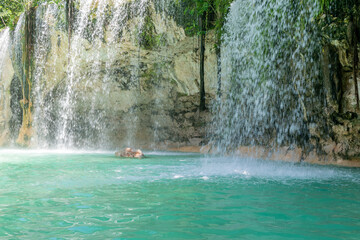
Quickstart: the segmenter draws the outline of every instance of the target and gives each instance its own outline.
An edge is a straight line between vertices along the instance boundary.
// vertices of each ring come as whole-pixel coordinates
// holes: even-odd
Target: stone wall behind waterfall
[[[323,46],[323,80],[326,93],[327,108],[325,109],[328,125],[327,133],[323,133],[319,131],[312,131],[312,141],[315,146],[320,146],[320,153],[327,155],[331,158],[340,160],[343,159],[360,160],[360,122],[359,113],[356,108],[355,85],[353,77],[353,54],[345,40],[334,40]],[[357,71],[357,83],[360,87],[359,71]],[[326,138],[324,134],[328,134]]]
[[[170,147],[189,145],[200,145],[205,135],[205,126],[209,120],[209,113],[198,113],[199,91],[199,53],[197,37],[186,36],[183,29],[170,17],[156,12],[154,5],[149,5],[148,14],[155,27],[156,36],[162,36],[163,43],[149,49],[139,46],[136,36],[136,27],[130,18],[127,23],[128,27],[122,33],[121,40],[109,44],[107,31],[102,41],[92,42],[85,38],[80,38],[77,51],[81,53],[76,59],[76,74],[82,80],[72,84],[73,103],[70,125],[73,137],[70,147],[115,148],[129,145],[153,148]],[[69,44],[67,31],[58,27],[57,17],[43,12],[41,21],[37,20],[37,31],[46,22],[44,42],[36,45],[34,50],[33,87],[33,125],[34,131],[30,146],[39,147],[59,147],[57,143],[62,107],[68,86],[69,62]],[[12,98],[10,88],[11,83],[18,85],[21,73],[14,73],[13,67],[17,64],[7,56],[1,79],[2,96],[1,121],[1,145],[11,145],[16,138],[11,139],[9,125],[11,120],[10,102]],[[213,35],[209,34],[205,61],[206,77],[206,88],[208,103],[214,96],[217,88],[216,71],[216,56],[213,47]],[[96,79],[91,75],[94,70],[94,64],[89,63],[89,58],[97,62],[97,72]],[[101,123],[94,124],[91,119],[101,115]],[[108,67],[107,58],[110,51],[114,60]],[[106,80],[106,92],[102,90]],[[42,36],[36,35],[37,41]],[[42,54],[40,47],[45,49]]]

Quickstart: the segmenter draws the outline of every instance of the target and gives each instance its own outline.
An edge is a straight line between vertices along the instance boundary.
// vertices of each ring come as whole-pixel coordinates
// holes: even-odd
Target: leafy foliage
[[[26,3],[25,0],[21,1],[22,0],[2,0],[0,4],[0,29],[1,29],[7,26],[13,27],[16,24],[17,20],[23,11],[24,11]]]
[[[327,39],[341,39],[339,40],[347,39],[347,25],[352,21],[356,26],[360,25],[360,0],[346,0],[348,1],[340,0],[320,0],[320,13],[318,17],[318,21],[322,29],[323,36]]]
[[[0,30],[8,26],[8,27],[13,28],[16,24],[22,12],[24,12],[26,8],[35,7],[36,7],[40,4],[45,2],[57,4],[61,4],[63,0],[1,0],[0,7]]]
[[[229,11],[232,0],[216,0],[214,1],[215,13],[215,21],[214,26],[216,34],[217,42],[217,48],[220,47],[219,45],[221,41],[221,38],[224,32],[223,29],[228,11]]]
[[[146,49],[150,50],[155,46],[156,46],[157,41],[155,26],[150,16],[147,15],[144,20],[144,25],[141,32],[140,33],[140,42],[139,40],[140,45]]]
[[[182,0],[183,3],[185,3],[186,7],[184,14],[192,16],[192,21],[188,22],[186,29],[186,33],[189,35],[199,35],[204,34],[204,30],[200,29],[199,23],[197,19],[202,16],[205,16],[206,24],[206,30],[215,29],[216,33],[218,39],[221,39],[222,31],[223,27],[230,5],[233,0]]]

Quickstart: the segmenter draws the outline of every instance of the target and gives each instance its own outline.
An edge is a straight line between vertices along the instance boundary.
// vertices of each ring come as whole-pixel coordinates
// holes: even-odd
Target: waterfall
[[[6,29],[0,32],[0,129],[5,129],[7,124],[6,121],[7,116],[6,109],[7,111],[6,96],[7,84],[3,79],[3,72],[6,76],[6,70],[4,71],[5,64],[5,60],[9,54],[10,35],[9,30],[7,27]],[[3,138],[3,136],[8,134],[6,132],[2,131],[0,134],[0,138]]]
[[[12,78],[11,109],[12,113],[11,122],[16,123],[12,129],[12,139],[27,138],[21,144],[45,148],[101,148],[106,149],[125,146],[144,146],[156,148],[167,139],[178,140],[174,127],[178,123],[174,119],[173,111],[178,93],[188,93],[188,86],[194,85],[191,79],[184,85],[178,81],[179,76],[178,67],[175,63],[183,61],[178,59],[178,43],[187,39],[181,19],[184,6],[172,0],[74,0],[72,5],[64,5],[65,1],[40,3],[31,10],[31,15],[22,14],[14,30],[9,32],[12,40],[10,46],[11,60],[15,73],[8,78]],[[28,109],[30,118],[26,120],[29,124],[23,121],[25,113],[21,105],[24,101],[24,80],[29,80],[31,91],[28,97],[32,104]],[[24,64],[25,49],[29,49],[30,64],[29,74],[25,77]],[[31,36],[32,41],[25,46],[25,36]],[[25,29],[25,25],[32,26],[30,33]]]
[[[46,95],[46,89],[47,81],[42,81],[43,75],[46,70],[46,66],[47,56],[49,51],[51,47],[51,27],[55,24],[56,18],[55,18],[59,12],[57,6],[52,4],[53,5],[42,5],[37,9],[36,14],[36,34],[34,52],[34,64],[36,67],[34,73],[33,85],[34,83],[33,95],[35,96],[34,107],[35,111],[34,120],[34,127],[37,129],[35,139],[34,141],[41,147],[45,147],[47,146],[44,141],[42,141],[41,136],[45,136],[49,135],[49,125],[44,123],[51,121],[50,110],[51,103],[49,103],[50,99],[45,97]],[[55,65],[50,66],[55,70]]]
[[[319,7],[315,1],[267,0],[237,0],[232,3],[225,27],[225,35],[223,39],[222,56],[222,62],[223,95],[214,105],[214,111],[217,112],[212,129],[214,146],[221,151],[227,151],[242,146],[255,146],[276,147],[281,146],[306,145],[310,135],[309,128],[321,121],[321,112],[323,101],[320,78],[320,66],[321,50],[319,33],[313,21],[319,11]]]
[[[6,28],[6,29],[0,32],[0,79],[2,74],[3,69],[3,65],[5,60],[6,54],[8,53],[10,40],[9,28]]]
[[[165,23],[154,26],[154,31],[165,38],[168,25],[166,20],[170,11],[169,7],[172,3],[168,0],[138,0],[134,1],[122,0],[117,1],[107,0],[77,0],[72,27],[71,39],[67,40],[68,36],[63,33],[67,30],[64,23],[65,15],[64,9],[54,4],[42,4],[36,11],[36,41],[34,49],[34,88],[33,92],[35,101],[34,112],[35,141],[37,146],[46,147],[93,147],[97,146],[110,147],[110,143],[119,130],[118,126],[108,124],[115,119],[122,123],[121,134],[126,134],[126,145],[136,145],[136,141],[139,136],[138,127],[142,120],[141,114],[139,107],[131,107],[121,116],[114,116],[110,109],[106,108],[106,104],[123,104],[125,109],[130,105],[135,106],[142,99],[141,78],[144,74],[144,67],[141,62],[144,56],[141,45],[147,44],[144,36],[148,30],[147,21],[156,19]],[[165,63],[157,65],[153,79],[158,78],[166,68],[165,64],[170,64],[167,55],[163,53],[159,55],[159,62]],[[151,97],[161,113],[165,97],[156,89],[156,93],[150,93],[158,96]],[[151,117],[152,125],[154,132],[154,139],[158,140],[159,117]],[[114,88],[116,83],[125,91],[120,98]],[[67,67],[65,75],[59,75],[58,67]],[[130,52],[121,52],[123,47],[130,48]],[[127,64],[127,69],[121,69],[120,64]],[[119,74],[124,74],[127,79],[119,79]],[[157,44],[165,46],[166,42]],[[156,38],[160,43],[162,38]],[[174,27],[173,22],[169,26]]]
[[[124,32],[138,30],[137,34],[140,35],[146,11],[148,0],[130,2],[126,0],[117,1],[105,0],[82,0],[77,2],[78,6],[73,23],[73,32],[68,47],[63,36],[57,30],[57,25],[64,17],[66,13],[61,13],[55,4],[43,5],[37,9],[35,59],[35,74],[34,79],[35,89],[34,93],[36,100],[34,125],[35,124],[37,136],[37,145],[45,147],[52,145],[59,147],[90,147],[96,145],[106,147],[108,134],[114,129],[107,122],[108,113],[104,109],[104,102],[110,98],[110,82],[114,80],[114,73],[113,68],[118,58]],[[52,76],[56,79],[46,79],[41,76],[45,69],[49,70],[48,62],[50,57],[54,69],[64,62],[58,62],[56,58],[64,50],[68,52],[66,77],[56,80],[57,76]],[[135,62],[128,84],[134,87],[138,86],[138,68],[136,59],[130,59]],[[58,46],[48,46],[52,36],[58,35]],[[133,25],[129,26],[129,20],[137,18]],[[50,82],[56,82],[57,86],[49,86]],[[129,132],[129,139],[133,133]]]
[[[22,13],[18,21],[15,29],[12,35],[12,39],[11,43],[12,47],[11,56],[12,54],[12,59],[14,62],[13,66],[17,69],[14,71],[16,71],[19,78],[20,79],[23,74],[22,60],[23,52],[23,46],[22,48],[23,40],[22,42],[24,24],[25,22],[25,15],[26,14]]]

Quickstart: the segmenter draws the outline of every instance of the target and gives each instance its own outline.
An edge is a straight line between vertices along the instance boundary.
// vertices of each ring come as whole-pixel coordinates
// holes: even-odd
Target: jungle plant
[[[62,2],[62,0],[1,0],[0,7],[0,30],[6,27],[14,28],[20,15],[24,12],[25,12],[28,7],[36,7],[42,3],[46,2],[60,5]]]
[[[335,38],[341,40],[346,40],[350,48],[353,58],[353,79],[355,88],[356,108],[359,113],[360,107],[359,91],[357,81],[357,74],[359,61],[358,54],[359,54],[358,49],[360,41],[360,0],[320,0],[321,11],[319,15],[319,22],[322,26],[322,30],[326,38]],[[346,26],[348,27],[341,27]]]

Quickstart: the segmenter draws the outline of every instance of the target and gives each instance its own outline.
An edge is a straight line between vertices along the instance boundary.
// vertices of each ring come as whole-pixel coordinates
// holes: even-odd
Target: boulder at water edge
[[[136,150],[134,150],[130,148],[126,148],[122,151],[117,152],[116,151],[115,156],[119,157],[134,158],[139,158],[139,159],[144,157],[144,155],[140,149]]]

